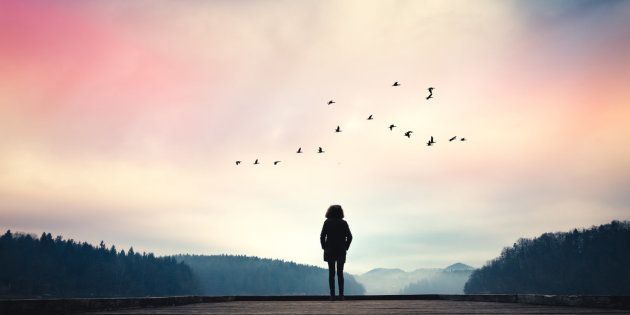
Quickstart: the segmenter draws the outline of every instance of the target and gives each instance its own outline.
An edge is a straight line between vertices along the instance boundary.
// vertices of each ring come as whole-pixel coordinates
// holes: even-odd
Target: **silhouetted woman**
[[[346,251],[348,250],[352,240],[352,236],[347,222],[343,220],[344,216],[343,210],[340,205],[331,205],[326,212],[326,218],[320,236],[320,240],[321,246],[324,251],[324,260],[328,262],[329,270],[330,301],[334,300],[335,294],[335,285],[334,278],[336,269],[339,287],[339,296],[342,301],[344,298],[344,287],[343,268],[346,258]]]

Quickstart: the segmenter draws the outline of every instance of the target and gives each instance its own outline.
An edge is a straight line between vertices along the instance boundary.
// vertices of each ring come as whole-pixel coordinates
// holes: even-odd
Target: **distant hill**
[[[444,269],[444,271],[448,272],[459,271],[471,271],[475,269],[474,267],[461,263],[456,263],[454,264],[449,266]]]
[[[177,255],[176,259],[190,266],[201,287],[202,294],[207,295],[329,295],[328,278],[328,270],[318,267],[279,260],[244,256],[222,255]],[[345,295],[361,295],[365,293],[365,288],[351,275],[344,272],[345,286]]]
[[[402,294],[463,294],[465,285],[475,268],[462,263],[456,263],[445,268],[439,272],[408,285],[402,290]]]
[[[395,269],[381,268],[375,268],[363,274],[364,275],[377,275],[381,276],[388,275],[399,275],[407,273],[404,270],[396,268]]]
[[[418,269],[411,272],[406,272],[400,269],[377,268],[356,276],[357,281],[365,287],[366,293],[371,295],[378,294],[400,294],[402,288],[408,284],[422,278],[439,271],[439,269]]]
[[[511,294],[515,293],[615,295],[630,295],[630,221],[612,221],[611,223],[587,229],[566,232],[546,233],[534,239],[520,239],[511,247],[503,249],[501,255],[474,272],[465,286],[465,292],[469,294],[486,293]]]
[[[461,263],[456,263],[443,269],[437,268],[421,268],[408,272],[398,269],[377,268],[360,275],[356,276],[357,281],[364,285],[367,294],[416,294],[414,292],[426,287],[429,293],[462,293],[464,284],[468,276],[475,268]],[[448,275],[443,276],[444,272]]]

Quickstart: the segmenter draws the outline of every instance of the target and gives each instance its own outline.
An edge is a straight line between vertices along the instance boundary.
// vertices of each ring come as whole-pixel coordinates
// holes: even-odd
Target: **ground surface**
[[[603,314],[607,313],[630,314],[630,311],[581,308],[557,306],[545,306],[514,303],[476,302],[462,301],[430,300],[364,300],[362,301],[338,301],[334,302],[324,301],[240,301],[209,303],[199,303],[180,306],[136,309],[89,313],[90,314],[444,314]]]

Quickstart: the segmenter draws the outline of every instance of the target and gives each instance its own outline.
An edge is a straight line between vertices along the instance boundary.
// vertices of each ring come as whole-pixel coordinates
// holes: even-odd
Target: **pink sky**
[[[243,254],[279,258],[323,266],[317,241],[326,207],[337,202],[343,206],[355,237],[347,268],[351,272],[363,272],[375,267],[442,267],[457,261],[480,266],[518,238],[630,218],[630,61],[630,4],[616,1],[579,2],[443,1],[272,1],[246,2],[148,1],[94,2],[0,1],[0,178],[0,228],[39,233],[45,231],[95,243],[99,241],[158,253]],[[434,100],[424,101],[427,86],[436,87]],[[447,143],[450,136],[467,136],[469,142]],[[432,148],[423,145],[431,135],[439,142]],[[401,135],[406,129],[415,131],[410,140]],[[325,155],[312,153],[319,146],[325,147]],[[308,152],[300,156],[293,153],[299,146]],[[344,131],[339,135],[331,132],[339,124]],[[391,122],[400,127],[391,132],[386,128]],[[324,104],[330,99],[338,101],[333,107]],[[283,160],[278,167],[270,165],[272,160]],[[257,157],[263,165],[250,165]]]

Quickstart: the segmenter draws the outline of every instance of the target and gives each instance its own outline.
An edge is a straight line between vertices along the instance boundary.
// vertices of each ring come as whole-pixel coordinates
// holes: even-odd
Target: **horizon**
[[[155,254],[159,257],[180,256],[184,256],[188,255],[193,256],[240,256],[263,259],[266,260],[278,260],[291,263],[295,263],[301,265],[312,266],[327,269],[324,267],[305,263],[298,261],[286,260],[279,258],[252,255],[237,253],[179,253],[159,254],[152,252],[145,251],[136,247],[133,252],[147,254]],[[462,264],[475,269],[478,269],[484,266],[488,262],[498,257],[498,255],[489,259],[481,265],[475,266],[463,261],[456,261],[444,266],[420,266],[410,269],[406,269],[394,266],[390,267],[375,266],[369,269],[358,272],[348,272],[353,275],[361,275],[378,269],[393,270],[400,270],[407,273],[422,269],[445,269],[453,265]],[[43,232],[39,233],[10,230],[13,235],[20,234],[29,235],[35,238],[39,238],[44,233],[49,233],[51,232]],[[127,252],[132,246],[125,248],[121,247],[105,242],[105,240],[100,240],[104,242],[107,248],[116,247],[118,252],[123,251]],[[55,235],[51,233],[52,237],[54,238],[60,236],[65,240],[73,239],[76,242],[81,243],[86,241],[80,239],[64,237],[63,235]],[[579,230],[584,230],[599,226],[597,225],[593,225],[589,227],[579,227],[573,228]],[[549,231],[544,233],[569,232],[574,229],[571,229],[567,231]],[[87,242],[92,246],[96,247],[100,242]],[[630,222],[629,220],[624,220],[620,222]],[[503,248],[508,248],[511,246],[507,245]],[[8,229],[3,234],[9,231]],[[534,237],[539,237],[539,235]]]
[[[290,261],[277,258],[256,256],[244,254],[222,253],[174,253],[172,254],[162,254],[157,257],[187,256],[185,255],[196,256],[240,256],[263,259],[266,260],[280,260],[285,262],[294,263],[301,265],[312,266],[326,269],[321,266],[303,263],[298,261]],[[406,270],[401,268],[395,267],[386,268],[384,267],[375,267],[360,273],[354,273],[354,275],[364,274],[364,273],[379,269],[384,269],[391,270],[398,269],[408,273],[420,269],[444,269],[453,265],[462,264],[477,269],[482,266],[477,267],[460,261],[456,261],[446,266],[440,267],[426,267],[422,266],[414,269],[410,269]],[[13,235],[29,235],[35,238],[40,238],[43,233],[50,233],[48,232],[42,232],[40,233],[9,230]],[[118,252],[122,251],[127,252],[132,246],[126,248],[120,247],[115,244],[110,244],[101,239],[108,249],[114,246]],[[71,239],[78,243],[82,243],[85,241],[74,238],[67,238],[60,235],[55,235],[51,233],[53,239],[58,236],[61,236],[65,240]],[[134,248],[134,253],[156,254],[152,252],[148,252],[138,248]],[[95,243],[87,242],[92,246],[96,247],[100,242]],[[7,230],[1,234],[3,234],[9,231]]]
[[[221,253],[279,259],[326,268],[318,238],[328,205],[341,204],[354,237],[344,271],[358,275],[375,268],[444,268],[458,261],[479,268],[520,238],[533,238],[543,233],[584,228],[630,218],[630,88],[630,1],[488,1],[482,6],[468,1],[300,1],[227,2],[223,1],[38,2],[8,0],[0,3],[0,134],[0,229],[39,234],[45,232],[95,244],[102,240],[126,251],[130,247],[159,255]],[[434,87],[433,98],[426,100],[428,87]],[[424,145],[433,135],[436,145]],[[406,130],[414,130],[410,138],[403,137]],[[447,141],[454,136],[468,141]]]

